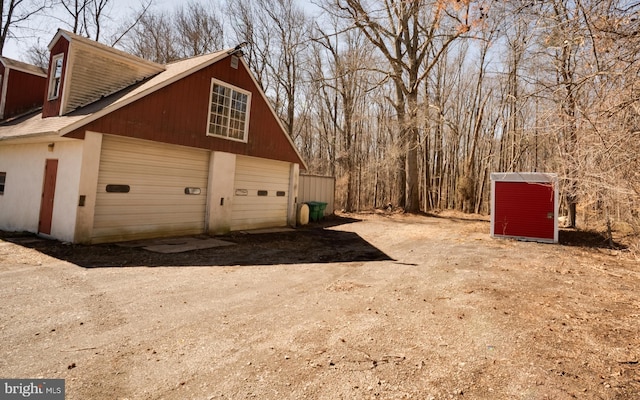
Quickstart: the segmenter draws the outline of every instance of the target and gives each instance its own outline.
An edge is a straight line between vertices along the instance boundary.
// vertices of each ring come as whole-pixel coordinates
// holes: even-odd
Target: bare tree
[[[365,95],[367,89],[370,85],[368,77],[370,73],[366,65],[371,65],[373,61],[371,47],[360,31],[347,30],[339,39],[336,35],[329,35],[317,28],[319,37],[313,40],[322,46],[323,53],[316,54],[317,72],[321,77],[320,93],[325,112],[330,115],[332,124],[330,131],[333,138],[333,154],[338,156],[334,158],[333,169],[335,174],[335,160],[340,165],[345,182],[345,191],[344,210],[351,211],[356,210],[357,196],[361,175],[356,173],[362,171],[362,165],[358,165],[364,155],[360,145],[364,139],[363,124],[363,117],[366,107]],[[328,65],[323,69],[323,62]]]
[[[78,34],[84,33],[86,30],[86,14],[87,4],[89,0],[59,0],[62,7],[71,18],[71,22],[69,24],[72,32]]]
[[[569,44],[579,45],[580,51],[575,71],[576,93],[576,126],[579,132],[575,144],[576,153],[570,165],[577,172],[572,189],[583,206],[585,220],[589,215],[588,209],[596,223],[605,219],[608,230],[612,228],[612,219],[631,226],[636,232],[640,232],[640,217],[637,210],[640,201],[639,180],[640,98],[637,88],[637,75],[640,71],[640,48],[638,41],[640,24],[636,16],[640,10],[640,4],[636,2],[617,1],[601,2],[584,0],[577,2],[576,14],[582,28]]]
[[[368,2],[357,0],[334,0],[333,9],[340,16],[352,22],[382,54],[388,63],[388,75],[395,85],[393,104],[396,111],[400,134],[399,140],[405,151],[398,167],[398,171],[405,171],[399,177],[401,188],[397,202],[409,211],[419,211],[418,139],[420,126],[419,109],[419,87],[452,42],[470,30],[470,2],[426,1],[382,1]]]
[[[172,18],[168,13],[160,12],[162,13],[148,14],[144,15],[132,29],[124,45],[127,51],[142,58],[162,64],[174,61],[180,58],[180,54],[178,50],[175,46],[176,40],[176,34],[172,27]]]
[[[120,44],[121,41],[129,36],[133,30],[149,12],[154,0],[141,0],[139,7],[130,9],[128,17],[123,20],[112,35],[109,40],[110,45],[115,47]]]
[[[58,0],[61,7],[68,18],[61,18],[62,22],[68,25],[72,32],[92,39],[96,41],[100,41],[102,31],[106,22],[109,18],[106,12],[108,8],[113,4],[113,0]],[[148,6],[142,6],[145,11]]]
[[[49,50],[47,46],[43,45],[38,42],[27,50],[27,62],[33,65],[38,66],[44,69],[48,68],[49,58]]]
[[[247,42],[250,45],[243,49],[244,57],[262,89],[266,91],[271,89],[271,80],[267,70],[268,60],[270,56],[271,30],[258,23],[258,12],[252,1],[243,1],[241,2],[234,2],[233,6],[227,7],[227,14],[229,18],[231,30],[233,33],[233,39],[237,43]]]
[[[235,3],[228,8],[237,42],[245,41],[249,42],[248,57],[249,65],[255,73],[262,87],[273,102],[275,109],[285,126],[289,135],[295,139],[300,132],[296,123],[297,103],[302,77],[302,67],[306,55],[311,27],[309,19],[295,0],[255,0],[251,2]]]
[[[0,1],[0,55],[3,54],[4,47],[7,40],[11,38],[15,38],[15,31],[24,27],[29,20],[51,7],[51,0],[9,0],[7,1]]]
[[[206,8],[199,2],[191,1],[176,10],[174,19],[175,23],[177,45],[182,57],[189,57],[208,53],[222,49],[224,44],[223,25],[214,12]]]

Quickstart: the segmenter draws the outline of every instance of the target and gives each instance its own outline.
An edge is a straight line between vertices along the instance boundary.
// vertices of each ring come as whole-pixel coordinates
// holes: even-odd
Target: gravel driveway
[[[5,234],[0,242],[0,378],[65,378],[67,399],[386,399],[631,399],[640,397],[640,335],[639,264],[628,251],[600,248],[599,242],[574,241],[566,231],[561,245],[490,239],[487,218],[449,214],[439,217],[395,214],[359,214],[335,218],[292,232],[231,235],[222,239],[234,245],[175,254],[154,253],[143,249],[112,245],[72,246],[23,235]]]

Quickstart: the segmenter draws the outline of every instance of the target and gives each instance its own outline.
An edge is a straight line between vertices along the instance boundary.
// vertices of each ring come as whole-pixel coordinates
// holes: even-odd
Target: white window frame
[[[62,70],[64,67],[64,52],[59,54],[55,55],[52,59],[49,75],[48,100],[54,100],[59,98],[61,89],[62,74]],[[60,61],[60,68],[58,72],[57,65]]]
[[[229,84],[214,78],[211,81],[208,109],[207,129],[206,134],[210,136],[222,138],[234,141],[247,142],[248,137],[251,102],[251,92]],[[234,119],[229,117],[233,110],[232,105],[226,106],[222,104],[218,105],[213,105],[214,97],[214,87],[217,85],[230,91],[228,100],[233,103],[234,92],[238,94],[246,96],[246,108],[244,111],[244,130],[241,138],[237,137],[229,136],[230,126]],[[225,132],[217,132],[211,130],[216,126]],[[221,108],[224,113],[218,112]]]

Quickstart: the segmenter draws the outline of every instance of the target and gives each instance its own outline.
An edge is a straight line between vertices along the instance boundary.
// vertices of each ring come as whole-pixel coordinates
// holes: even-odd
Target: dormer
[[[43,108],[43,117],[60,116],[86,105],[125,88],[135,83],[162,72],[166,68],[159,64],[148,61],[64,30],[59,29],[49,45],[50,57],[48,76]]]
[[[42,107],[42,94],[46,85],[46,81],[47,75],[45,70],[39,67],[4,57],[0,57],[0,120],[11,118]]]

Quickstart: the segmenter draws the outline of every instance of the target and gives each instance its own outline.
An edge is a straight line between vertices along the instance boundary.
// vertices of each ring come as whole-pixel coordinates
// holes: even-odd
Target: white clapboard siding
[[[89,46],[82,43],[76,43],[71,60],[72,64],[70,70],[71,76],[65,80],[65,95],[67,99],[62,114],[66,113],[97,100],[104,96],[115,92],[156,74],[162,70],[161,66],[151,63],[137,62],[134,58],[125,56],[117,57],[112,54],[101,51],[99,47]]]
[[[279,227],[287,225],[290,170],[290,164],[285,162],[242,156],[238,156],[236,162],[232,219],[231,224],[231,230],[245,230],[269,227]],[[259,196],[258,191],[267,191],[267,196]],[[284,192],[284,196],[278,196],[278,192]]]
[[[205,230],[209,152],[207,151],[135,139],[105,135],[103,141],[98,182],[92,241],[97,242],[138,239],[142,238],[199,234]],[[107,193],[105,187],[110,184],[130,186],[130,193]],[[186,187],[200,187],[201,195],[185,195]]]

